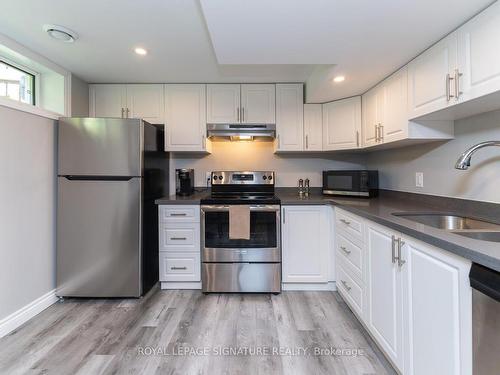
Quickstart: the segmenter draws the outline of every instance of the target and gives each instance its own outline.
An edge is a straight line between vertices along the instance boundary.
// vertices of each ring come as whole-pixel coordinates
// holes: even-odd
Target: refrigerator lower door
[[[71,180],[65,177],[58,177],[58,220],[57,243],[57,295],[79,297],[138,297],[142,294],[141,275],[141,178],[131,178],[123,181],[101,180]]]

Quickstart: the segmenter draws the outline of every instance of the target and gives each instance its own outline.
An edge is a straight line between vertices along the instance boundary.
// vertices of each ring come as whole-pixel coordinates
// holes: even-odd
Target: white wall
[[[441,142],[370,153],[367,157],[368,168],[380,170],[380,187],[387,189],[413,192],[500,203],[500,147],[485,148],[477,152],[473,157],[469,170],[461,171],[454,169],[455,162],[462,152],[471,146],[479,142],[489,140],[500,140],[500,111],[495,111],[460,120],[455,122],[455,139],[445,143]],[[424,188],[415,188],[415,172],[424,172]]]
[[[89,114],[89,88],[88,83],[82,80],[75,75],[71,75],[71,116],[76,117],[87,117]]]
[[[296,186],[299,178],[310,178],[311,186],[322,187],[322,171],[330,169],[359,169],[364,167],[364,156],[360,154],[319,154],[313,155],[304,153],[291,155],[274,154],[272,142],[212,142],[212,154],[204,157],[200,156],[176,154],[171,155],[171,179],[170,183],[171,193],[176,190],[174,176],[176,168],[195,168],[195,186],[206,186],[205,174],[214,170],[270,170],[276,172],[276,185],[280,187],[289,186]]]
[[[55,122],[45,118],[0,106],[0,277],[0,320],[55,288],[55,155],[54,151],[55,133]]]

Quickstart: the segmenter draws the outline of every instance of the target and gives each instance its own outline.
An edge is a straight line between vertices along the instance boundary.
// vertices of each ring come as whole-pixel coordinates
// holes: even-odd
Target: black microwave
[[[330,195],[364,197],[370,198],[378,196],[378,171],[374,170],[331,170],[329,171],[323,171],[323,194]]]

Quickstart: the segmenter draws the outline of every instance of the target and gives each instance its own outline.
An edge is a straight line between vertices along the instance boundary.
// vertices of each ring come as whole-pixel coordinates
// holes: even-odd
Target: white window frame
[[[33,70],[14,61],[0,54],[0,62],[3,62],[15,68],[34,76],[35,86],[34,84],[35,95],[34,100],[34,104],[30,103],[26,103],[19,101],[21,103],[32,106],[37,107],[40,102],[40,82],[41,80],[40,73]],[[8,98],[5,99],[10,100],[16,102],[18,101]]]

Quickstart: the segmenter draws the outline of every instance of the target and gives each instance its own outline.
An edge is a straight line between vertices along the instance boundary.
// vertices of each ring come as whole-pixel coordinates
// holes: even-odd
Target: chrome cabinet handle
[[[350,291],[352,289],[348,284],[346,281],[342,280],[341,281],[342,285],[343,284],[347,291]]]
[[[187,214],[185,213],[171,213],[170,216],[187,216]]]
[[[352,223],[349,221],[344,219],[340,219],[340,221],[346,225],[350,225]]]
[[[406,262],[406,261],[402,259],[402,254],[401,252],[402,246],[406,243],[400,238],[397,239],[398,245],[398,254],[397,258],[398,262],[398,266],[401,268]]]
[[[347,250],[347,248],[343,246],[340,246],[340,249],[345,253],[348,255],[353,251]]]
[[[462,93],[460,90],[460,78],[463,74],[458,71],[460,70],[456,69],[455,70],[454,76],[455,86],[455,99],[458,100],[459,100],[459,98]]]
[[[170,267],[171,270],[187,270],[187,267],[183,266],[185,267]]]
[[[124,114],[125,110],[124,108],[121,108],[121,118],[124,118]]]
[[[391,250],[392,262],[393,264],[396,263],[396,258],[397,260],[395,248],[396,238],[393,234],[392,237]]]
[[[129,118],[129,112],[130,112],[128,107],[127,109],[126,107],[126,118]]]
[[[170,240],[180,240],[184,241],[188,239],[185,237],[171,237]]]
[[[237,107],[237,122],[240,122],[240,114],[241,110],[240,112],[240,107]]]
[[[455,95],[451,94],[450,85],[452,80],[453,81],[454,81],[454,77],[451,77],[449,73],[446,76],[446,99],[448,102],[452,99],[451,98],[455,97]],[[456,85],[455,83],[455,87],[456,89]]]
[[[384,136],[383,132],[384,126],[380,123],[378,124],[379,134],[379,141],[382,142],[384,138]]]
[[[287,210],[283,209],[283,224],[285,224],[286,220],[286,211]]]
[[[378,137],[378,124],[373,125],[375,126],[375,142],[378,142],[379,138]]]
[[[277,138],[278,144],[278,148],[279,150],[281,145],[280,140],[280,136],[278,133]]]
[[[310,148],[308,146],[308,136],[307,134],[305,139],[306,143],[306,149]]]
[[[241,116],[242,120],[240,121],[244,122],[245,120],[245,114],[244,107],[241,108],[242,114]]]
[[[359,147],[360,145],[359,135],[359,131],[356,131],[356,146]]]

